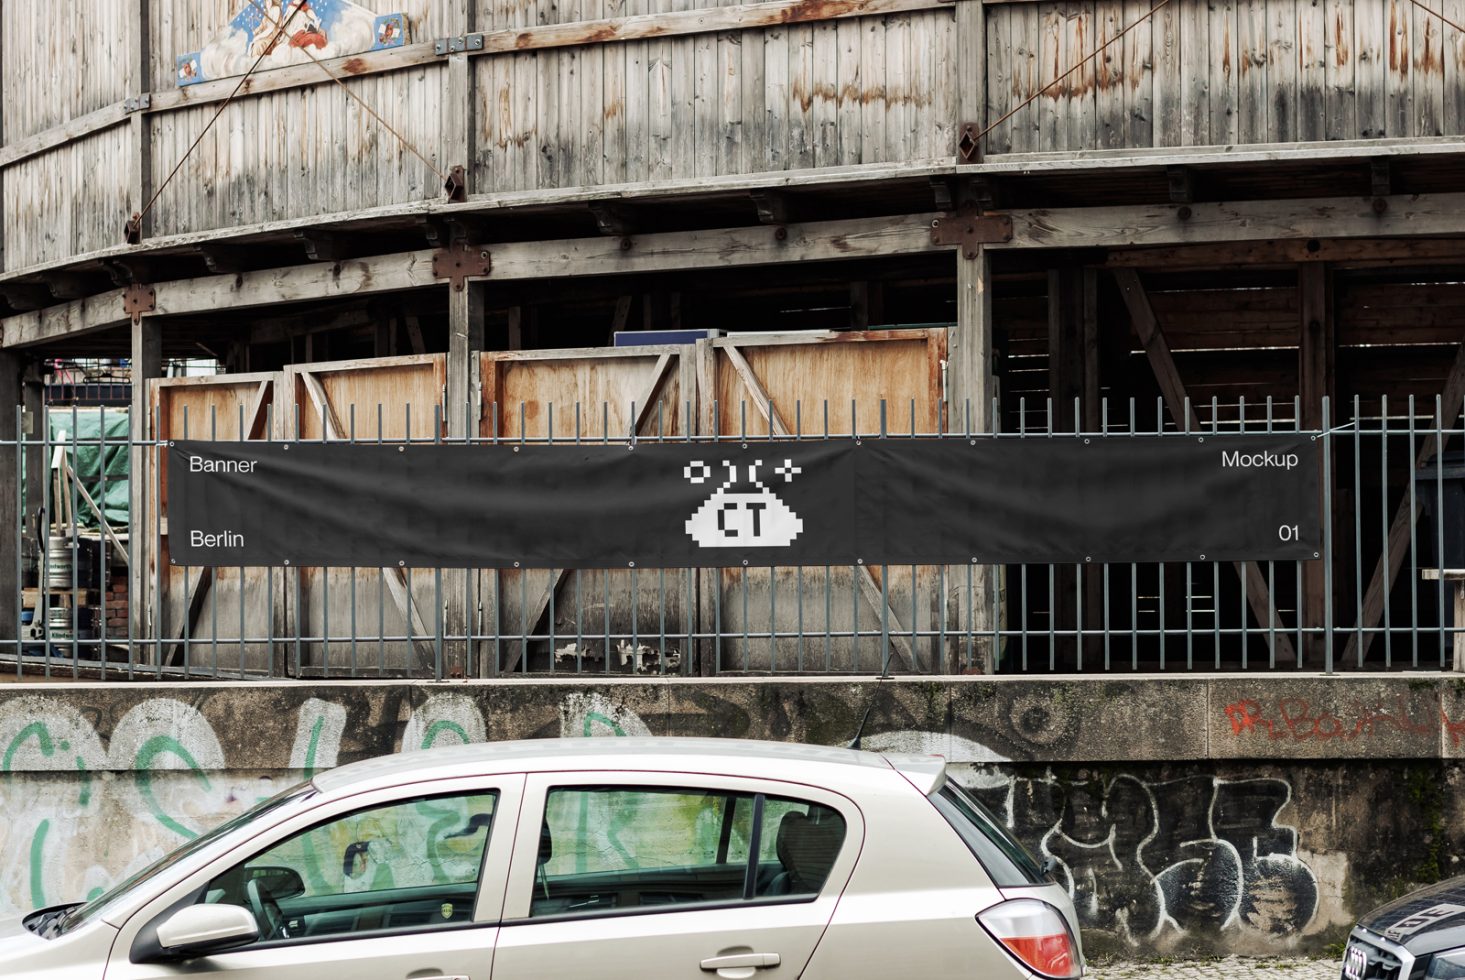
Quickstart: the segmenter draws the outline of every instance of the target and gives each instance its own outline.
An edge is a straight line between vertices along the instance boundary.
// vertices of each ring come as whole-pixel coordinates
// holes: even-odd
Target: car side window
[[[256,855],[209,882],[201,902],[235,904],[252,911],[260,926],[260,942],[296,941],[384,931],[433,929],[468,924],[472,919],[481,867],[496,809],[497,793],[419,798],[361,810],[312,827]]]
[[[816,803],[722,790],[608,786],[553,787],[547,795],[529,917],[606,914],[656,907],[737,903],[817,896],[845,839],[845,822],[836,810]]]

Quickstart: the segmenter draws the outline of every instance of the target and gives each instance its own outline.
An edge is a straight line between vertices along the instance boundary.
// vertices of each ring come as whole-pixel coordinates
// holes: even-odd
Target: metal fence
[[[0,448],[0,466],[24,457],[29,470],[2,511],[25,545],[10,557],[18,583],[0,632],[0,670],[31,676],[101,679],[307,677],[488,677],[521,674],[904,674],[1292,670],[1437,670],[1455,667],[1465,575],[1451,553],[1465,537],[1458,528],[1465,464],[1438,461],[1436,447],[1459,435],[1458,406],[1446,416],[1439,401],[1356,400],[1320,406],[1321,426],[1304,428],[1300,402],[1187,404],[1178,427],[1160,401],[1090,405],[1090,425],[1058,426],[1052,400],[991,405],[1001,432],[972,434],[972,406],[947,414],[947,433],[917,432],[915,406],[880,405],[879,418],[852,420],[847,432],[829,430],[830,404],[790,406],[795,439],[886,437],[1036,439],[1311,432],[1323,445],[1323,557],[1313,562],[1120,564],[584,570],[182,568],[166,562],[166,484],[160,439],[82,438],[75,423],[57,440],[47,425],[27,433],[20,411]],[[712,436],[665,434],[666,405],[638,415],[652,434],[609,433],[607,406],[514,406],[522,434],[527,413],[573,415],[573,436],[446,438],[440,412],[410,442],[746,441],[766,437],[768,405],[742,403],[733,426],[714,405]],[[131,450],[135,518],[128,527],[98,517],[116,472],[89,473],[76,461]],[[378,406],[372,418],[342,420],[343,438],[380,443],[387,406]],[[178,438],[216,438],[222,420],[186,418]],[[283,429],[299,439],[299,409]],[[248,432],[242,409],[230,432]],[[502,431],[497,404],[487,431]],[[409,408],[402,432],[415,432]]]

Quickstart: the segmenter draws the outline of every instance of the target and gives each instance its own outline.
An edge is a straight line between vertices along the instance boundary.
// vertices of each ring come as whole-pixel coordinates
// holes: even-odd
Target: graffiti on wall
[[[863,744],[873,751],[939,753],[960,764],[955,770],[1031,849],[1053,859],[1088,928],[1102,929],[1134,945],[1193,931],[1249,930],[1267,936],[1295,935],[1312,921],[1318,905],[1318,883],[1298,853],[1297,831],[1282,821],[1292,788],[1279,778],[1227,780],[1204,775],[1156,782],[1125,774],[1102,781],[1016,778],[1004,768],[1009,759],[976,740],[944,732],[906,729],[868,735]],[[0,911],[7,913],[94,895],[219,822],[283,788],[282,780],[229,768],[222,737],[194,705],[168,698],[143,700],[118,718],[104,741],[93,718],[57,698],[19,697],[0,704],[0,803],[11,817],[0,829]],[[467,694],[444,692],[402,711],[390,748],[412,750],[485,741],[489,730],[481,701]],[[309,697],[296,708],[287,779],[336,766],[347,742],[359,753],[344,704]],[[557,698],[558,719],[535,734],[578,736],[649,736],[652,728],[636,710],[599,692],[580,690]],[[341,855],[321,854],[320,861],[340,863]]]
[[[1152,783],[1130,775],[1087,781],[1017,778],[996,770],[978,769],[962,779],[1027,845],[1057,863],[1056,875],[1067,886],[1085,927],[1104,930],[1130,943],[1152,942],[1169,932],[1187,933],[1241,929],[1280,937],[1298,935],[1313,919],[1319,900],[1317,879],[1297,854],[1298,831],[1278,821],[1291,798],[1291,786],[1280,778],[1226,779],[1200,775]]]

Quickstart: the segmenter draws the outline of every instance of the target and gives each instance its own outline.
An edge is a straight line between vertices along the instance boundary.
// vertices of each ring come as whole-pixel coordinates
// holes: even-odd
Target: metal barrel
[[[62,605],[49,607],[46,612],[46,621],[49,634],[52,640],[58,640],[70,639],[72,635],[72,612],[69,606]]]
[[[62,535],[51,535],[48,539],[46,561],[46,580],[48,588],[57,589],[70,589],[73,583],[73,556],[70,537]]]

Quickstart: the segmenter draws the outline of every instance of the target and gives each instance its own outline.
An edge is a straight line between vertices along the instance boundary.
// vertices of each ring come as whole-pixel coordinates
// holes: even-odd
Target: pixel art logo
[[[747,468],[749,487],[735,491],[739,468],[731,461],[723,461],[728,473],[726,480],[705,500],[685,523],[686,532],[702,547],[788,547],[803,529],[803,521],[758,478],[758,469],[764,463],[758,460]],[[693,460],[684,467],[684,478],[696,486],[706,483],[712,478],[713,468],[702,460]],[[788,484],[803,470],[786,458],[783,464],[774,468],[773,473]]]

